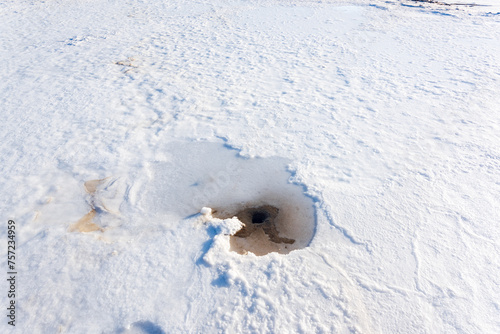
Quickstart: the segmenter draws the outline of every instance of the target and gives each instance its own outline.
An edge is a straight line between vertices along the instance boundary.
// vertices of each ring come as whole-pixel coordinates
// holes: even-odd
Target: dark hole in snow
[[[258,212],[254,212],[252,216],[252,223],[255,224],[262,224],[264,223],[267,218],[268,220],[269,215],[267,212],[263,211],[256,211]]]
[[[290,237],[296,235],[300,238],[299,231],[292,227],[294,223],[291,216],[286,214],[286,209],[283,213],[277,207],[267,204],[255,207],[250,204],[234,214],[227,216],[222,216],[219,218],[225,218],[236,217],[243,223],[243,227],[230,238],[231,249],[241,254],[245,254],[250,251],[256,255],[264,255],[272,252],[276,252],[286,254],[292,250],[304,247],[306,245],[301,245],[301,241],[297,244],[295,239]]]

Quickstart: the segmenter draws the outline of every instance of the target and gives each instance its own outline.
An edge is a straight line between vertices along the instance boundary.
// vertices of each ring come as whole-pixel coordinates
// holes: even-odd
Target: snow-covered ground
[[[500,3],[495,0],[465,1],[489,6],[449,6],[410,1],[144,0],[7,0],[0,3],[0,125],[0,218],[3,222],[0,266],[7,277],[7,220],[16,221],[16,327],[11,327],[4,315],[0,325],[1,333],[241,333],[500,333]],[[242,255],[230,250],[230,235],[239,228],[239,221],[199,213],[203,207],[229,211],[245,203],[279,205],[303,236],[301,247],[286,254]],[[8,281],[1,279],[1,307],[8,308]]]

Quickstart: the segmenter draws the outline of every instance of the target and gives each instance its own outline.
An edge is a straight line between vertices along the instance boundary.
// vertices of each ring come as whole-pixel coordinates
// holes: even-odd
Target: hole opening
[[[252,224],[257,224],[257,225],[265,223],[268,218],[269,218],[269,214],[267,212],[263,211],[259,211],[252,214]]]

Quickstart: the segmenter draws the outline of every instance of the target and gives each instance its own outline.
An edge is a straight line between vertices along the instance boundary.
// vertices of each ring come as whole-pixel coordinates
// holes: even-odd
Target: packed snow
[[[0,86],[0,208],[3,272],[7,276],[7,221],[16,222],[16,295],[8,298],[9,283],[5,278],[0,286],[4,311],[15,300],[15,327],[4,314],[0,327],[2,333],[500,333],[500,4],[497,0],[458,1],[296,0],[140,0],[7,0],[0,3],[0,60],[2,71]],[[284,224],[279,236],[296,240],[286,251],[269,249],[269,253],[236,252],[233,242],[243,223],[233,214],[245,208],[266,205],[278,208]]]

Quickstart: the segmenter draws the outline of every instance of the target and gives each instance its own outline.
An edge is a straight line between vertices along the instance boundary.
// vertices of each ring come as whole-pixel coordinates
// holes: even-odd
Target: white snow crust
[[[17,222],[17,326],[9,326],[5,315],[0,323],[0,333],[500,333],[500,6],[497,0],[472,1],[478,6],[438,4],[410,1],[144,0],[7,0],[0,3],[0,169],[1,269],[6,272],[7,220]],[[240,255],[230,250],[228,237],[240,227],[239,220],[212,217],[212,209],[265,200],[291,207],[285,211],[311,222],[312,240],[288,254]],[[7,280],[0,280],[1,306],[7,308]],[[308,209],[294,212],[290,203],[298,203]]]

